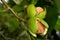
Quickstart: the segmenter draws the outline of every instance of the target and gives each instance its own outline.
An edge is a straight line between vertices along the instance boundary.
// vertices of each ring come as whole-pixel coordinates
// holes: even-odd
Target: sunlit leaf
[[[56,23],[55,28],[55,29],[60,31],[60,19],[59,17]]]

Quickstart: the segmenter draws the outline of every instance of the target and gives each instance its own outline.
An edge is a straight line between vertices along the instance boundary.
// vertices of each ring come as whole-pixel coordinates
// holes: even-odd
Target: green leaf
[[[14,11],[18,12],[22,12],[20,11],[24,10],[25,6],[28,4],[28,0],[22,0],[21,3],[17,4],[19,5],[14,5],[13,7]]]
[[[58,13],[60,13],[60,0],[53,0],[55,4],[55,5],[58,9]]]
[[[58,16],[58,12],[56,6],[49,6],[51,7],[47,7],[47,14],[45,19],[46,21],[49,25],[49,29],[48,33],[50,33],[53,29],[55,26]]]
[[[60,19],[59,17],[56,23],[55,28],[55,29],[59,31],[60,31]]]
[[[16,4],[12,1],[14,0],[8,0],[8,3],[10,7],[12,7]]]
[[[27,19],[27,15],[23,12],[18,13],[18,16],[25,19],[26,17]]]
[[[15,12],[19,12],[19,11],[23,10],[24,6],[15,5],[13,8]]]
[[[36,4],[38,0],[32,0],[31,2],[34,4]]]
[[[9,32],[13,32],[19,27],[19,23],[17,19],[12,17],[13,18],[10,18],[9,22],[4,23],[7,25]]]

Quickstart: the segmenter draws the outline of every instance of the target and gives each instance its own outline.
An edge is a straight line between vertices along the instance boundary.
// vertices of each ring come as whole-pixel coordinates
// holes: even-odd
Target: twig
[[[27,22],[26,21],[25,19],[19,17],[14,11],[5,1],[6,0],[1,0],[3,4],[4,4],[6,8],[10,10],[19,21]]]

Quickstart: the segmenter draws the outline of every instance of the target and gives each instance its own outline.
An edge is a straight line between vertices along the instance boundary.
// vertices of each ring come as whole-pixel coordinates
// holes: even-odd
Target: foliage
[[[46,8],[47,12],[46,16],[44,20],[48,23],[49,27],[47,35],[48,35],[47,38],[45,37],[47,36],[39,36],[38,34],[38,37],[34,37],[27,31],[28,29],[25,24],[25,22],[20,21],[22,20],[18,20],[18,18],[14,17],[16,16],[12,14],[11,10],[8,10],[3,3],[0,3],[0,40],[49,40],[48,36],[49,36],[50,33],[51,35],[51,32],[53,29],[58,30],[60,31],[60,18],[58,18],[58,17],[60,13],[60,7],[59,2],[60,0],[10,0],[6,3],[15,11],[13,12],[17,12],[15,13],[21,18],[29,20],[27,19],[29,19],[27,15],[29,14],[27,14],[27,10],[26,10],[28,5],[32,3],[37,7],[37,6],[44,7]],[[32,25],[32,21],[30,25],[28,25],[28,26]],[[32,29],[34,29],[33,27]],[[32,7],[31,6],[31,8],[32,8]],[[33,11],[32,10],[32,12],[33,12]],[[33,20],[33,22],[34,22],[34,21]],[[33,25],[34,25],[34,24],[33,23]],[[1,36],[2,36],[2,37],[1,38]]]

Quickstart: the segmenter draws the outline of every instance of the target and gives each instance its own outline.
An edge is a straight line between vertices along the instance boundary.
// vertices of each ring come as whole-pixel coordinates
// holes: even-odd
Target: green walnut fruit
[[[41,19],[44,19],[46,15],[46,8],[42,9],[44,8],[38,7],[36,9],[37,13],[37,17]]]
[[[27,13],[29,17],[34,17],[36,14],[36,9],[34,5],[35,4],[30,4],[27,8]]]
[[[27,21],[27,25],[29,29],[32,33],[36,33],[38,28],[37,29],[36,20],[38,20],[34,17],[31,18]]]

